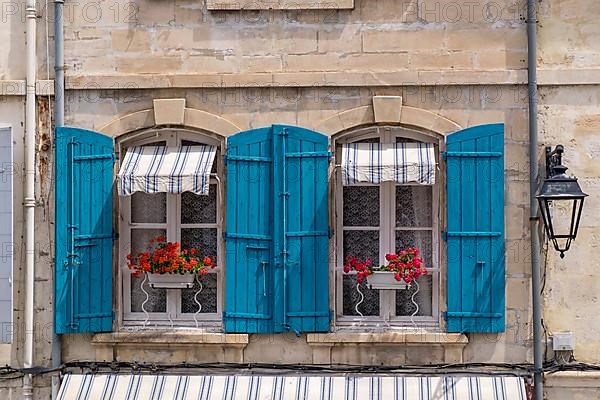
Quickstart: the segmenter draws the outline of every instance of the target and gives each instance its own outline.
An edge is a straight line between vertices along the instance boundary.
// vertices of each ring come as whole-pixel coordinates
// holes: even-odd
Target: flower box
[[[371,275],[367,276],[367,285],[370,289],[391,290],[400,290],[408,288],[408,284],[402,280],[398,282],[395,278],[395,272],[379,271],[374,271]]]
[[[147,273],[149,283],[150,287],[154,288],[175,289],[188,289],[194,287],[195,274],[185,273],[187,274],[167,274]]]

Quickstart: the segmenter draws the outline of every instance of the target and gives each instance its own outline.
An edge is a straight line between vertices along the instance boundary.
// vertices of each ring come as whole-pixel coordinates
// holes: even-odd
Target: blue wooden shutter
[[[275,176],[275,191],[274,195],[275,213],[275,247],[280,255],[280,262],[283,268],[277,270],[282,276],[275,282],[283,282],[283,287],[276,288],[276,295],[283,300],[275,302],[281,310],[283,329],[297,332],[327,332],[329,328],[328,241],[328,167],[330,154],[328,150],[328,138],[321,134],[297,127],[275,125],[273,128],[277,160],[274,166]]]
[[[224,322],[226,332],[261,333],[275,332],[272,314],[273,304],[273,243],[272,238],[273,220],[272,207],[273,179],[272,164],[273,150],[272,133],[270,128],[262,128],[236,134],[228,139],[227,164],[226,262],[226,288]]]
[[[56,247],[55,270],[55,329],[57,333],[110,332],[112,328],[113,315],[112,280],[113,272],[112,254],[113,246],[113,175],[114,153],[112,138],[95,132],[74,128],[56,128],[56,175],[55,198],[56,210],[55,243]]]
[[[445,234],[447,241],[448,275],[448,300],[447,323],[449,332],[503,332],[505,328],[505,270],[504,245],[504,124],[493,124],[472,127],[452,134],[447,137],[445,158],[447,162],[447,230]]]

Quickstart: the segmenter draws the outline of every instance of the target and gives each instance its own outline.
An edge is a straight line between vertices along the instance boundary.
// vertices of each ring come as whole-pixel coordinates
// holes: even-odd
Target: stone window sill
[[[121,360],[129,358],[126,354],[130,350],[149,353],[152,361],[152,354],[163,353],[167,355],[177,352],[182,354],[184,359],[188,353],[191,357],[196,351],[205,351],[209,349],[222,362],[230,362],[235,363],[243,361],[243,351],[248,343],[248,335],[190,331],[167,332],[163,331],[150,331],[146,332],[117,332],[93,335],[92,343],[96,350],[96,359],[106,361]],[[139,361],[145,361],[138,358]]]
[[[335,332],[337,333],[307,334],[307,342],[313,349],[313,359],[314,363],[323,364],[329,364],[331,359],[332,348],[346,346],[379,346],[383,347],[396,346],[425,347],[441,347],[444,351],[444,361],[450,363],[463,362],[463,350],[468,343],[468,339],[466,335],[440,332],[395,332],[373,333],[357,333]]]
[[[354,0],[207,0],[207,10],[283,10],[322,9],[326,10],[347,9],[354,9]]]

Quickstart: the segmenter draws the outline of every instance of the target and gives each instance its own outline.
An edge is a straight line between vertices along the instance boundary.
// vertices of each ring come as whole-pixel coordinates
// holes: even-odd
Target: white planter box
[[[150,287],[155,288],[178,289],[182,289],[191,288],[194,286],[195,274],[151,274],[147,274]]]
[[[403,281],[397,281],[394,276],[396,274],[393,272],[388,272],[383,271],[379,272],[375,272],[367,277],[367,284],[370,289],[389,290],[402,290],[407,288],[408,284],[402,280]]]

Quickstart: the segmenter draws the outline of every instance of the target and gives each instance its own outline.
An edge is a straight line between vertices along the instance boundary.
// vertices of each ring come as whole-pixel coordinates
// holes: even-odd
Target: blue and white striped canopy
[[[519,400],[526,400],[523,378],[502,376],[438,377],[363,376],[223,376],[149,375],[93,375],[67,375],[64,379],[57,400]]]
[[[377,184],[388,181],[395,182],[399,184],[414,183],[429,185],[435,184],[435,174],[436,166],[434,146],[430,143],[410,142],[406,143],[356,143],[344,144],[342,148],[342,164],[343,184],[347,186],[362,183],[368,183]]]
[[[125,196],[130,195],[138,191],[148,193],[182,193],[188,191],[198,194],[208,195],[209,189],[209,177],[216,153],[216,146],[197,145],[193,146],[170,147],[166,146],[137,146],[128,148],[119,172],[117,182],[118,195]]]

